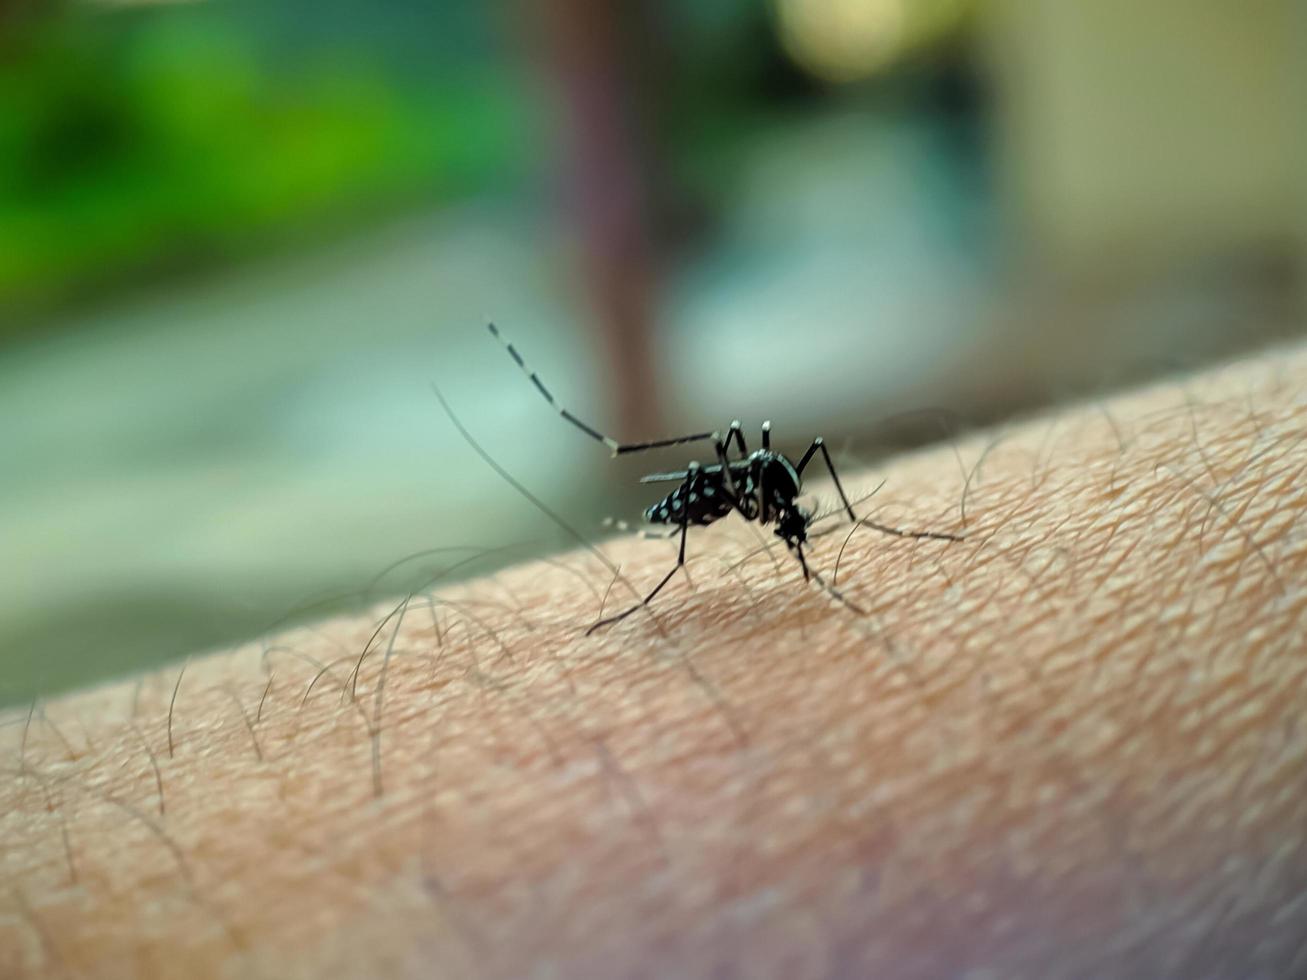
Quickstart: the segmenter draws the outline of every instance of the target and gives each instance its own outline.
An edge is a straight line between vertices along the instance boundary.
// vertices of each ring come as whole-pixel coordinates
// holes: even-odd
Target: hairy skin
[[[812,564],[830,581],[844,539],[837,586],[865,617],[803,582],[781,547],[770,557],[738,521],[694,535],[691,566],[644,612],[587,639],[584,627],[631,600],[631,590],[584,550],[407,602],[377,631],[384,612],[295,631],[252,647],[9,714],[0,735],[0,976],[439,976],[1286,976],[1307,974],[1307,528],[1307,353],[1295,349],[979,436],[954,448],[922,452],[881,468],[889,483],[859,510],[884,524],[966,532],[963,543],[900,540],[846,525],[814,541]],[[602,546],[637,591],[657,580],[675,556],[669,543],[616,540]],[[868,474],[848,480],[854,495],[879,482]]]

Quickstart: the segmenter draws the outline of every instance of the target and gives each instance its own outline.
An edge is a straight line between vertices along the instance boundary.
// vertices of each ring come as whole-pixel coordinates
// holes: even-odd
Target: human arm
[[[950,975],[987,968],[999,975],[1287,975],[1307,968],[1307,735],[1298,722],[1307,703],[1305,503],[1307,353],[1294,349],[978,436],[956,446],[924,451],[879,467],[887,485],[859,508],[882,523],[964,533],[962,543],[898,540],[862,527],[846,541],[835,586],[864,616],[803,580],[778,542],[769,557],[745,530],[715,527],[696,535],[687,582],[674,580],[651,610],[586,638],[606,590],[610,610],[662,576],[675,556],[668,545],[631,539],[603,543],[621,579],[584,551],[408,601],[372,638],[389,607],[190,662],[143,679],[61,699],[9,717],[0,790],[0,974],[355,976],[572,975]],[[830,582],[846,527],[814,541],[812,564]],[[845,478],[853,495],[878,483],[865,473]]]

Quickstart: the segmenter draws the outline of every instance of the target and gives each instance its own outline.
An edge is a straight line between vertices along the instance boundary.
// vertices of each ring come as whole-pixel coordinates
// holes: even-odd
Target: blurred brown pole
[[[646,31],[647,12],[640,3],[612,3],[605,0],[546,0],[541,9],[548,66],[556,77],[563,104],[565,135],[567,213],[576,226],[581,248],[581,276],[595,322],[616,415],[612,427],[626,439],[649,435],[658,418],[652,335],[655,313],[656,267],[651,229],[651,162],[648,157],[648,128],[642,125],[639,94],[642,59],[654,42]]]

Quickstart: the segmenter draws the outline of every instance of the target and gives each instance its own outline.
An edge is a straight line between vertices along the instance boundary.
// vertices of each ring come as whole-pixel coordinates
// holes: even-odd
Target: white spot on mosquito
[[[707,497],[713,496],[716,492],[712,486],[706,486],[704,489],[704,496]]]
[[[682,505],[680,498],[674,498],[672,502],[672,508],[675,510],[680,510]]]
[[[689,495],[689,503],[695,503],[698,499],[698,494],[691,492]]]

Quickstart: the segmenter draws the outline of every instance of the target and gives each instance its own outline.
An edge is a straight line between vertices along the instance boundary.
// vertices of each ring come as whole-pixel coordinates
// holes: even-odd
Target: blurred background
[[[5,705],[257,635],[275,621],[351,608],[377,573],[420,548],[462,548],[418,557],[389,571],[376,592],[391,595],[437,574],[468,576],[565,543],[555,528],[471,454],[433,398],[434,381],[494,457],[579,527],[600,537],[603,516],[637,517],[644,496],[633,479],[650,461],[616,463],[550,413],[481,326],[493,316],[574,412],[623,437],[655,436],[773,418],[781,448],[800,450],[818,432],[855,462],[1026,410],[1301,334],[1307,301],[1306,18],[1294,0],[1099,0],[1091,4],[964,0],[718,0],[357,3],[346,0],[11,0],[0,5],[0,699]]]

